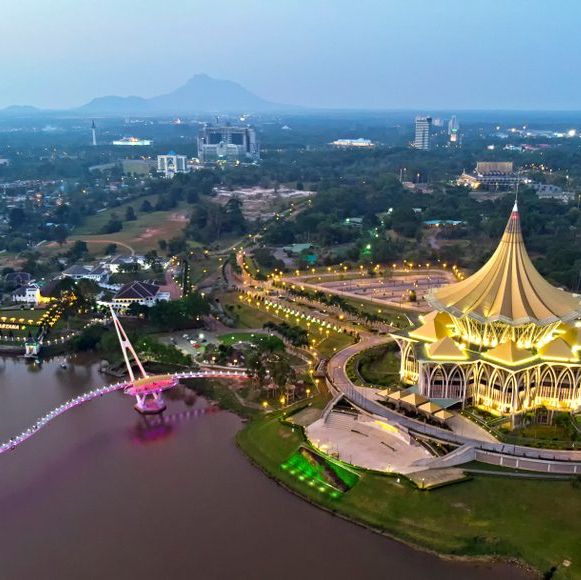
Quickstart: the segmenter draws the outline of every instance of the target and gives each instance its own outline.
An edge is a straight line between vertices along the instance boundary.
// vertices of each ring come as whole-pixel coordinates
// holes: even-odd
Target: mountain
[[[21,105],[13,105],[0,109],[0,115],[13,116],[26,116],[36,114],[41,112],[41,109],[33,106]]]
[[[204,112],[257,112],[286,110],[293,107],[271,103],[252,93],[236,82],[214,79],[202,73],[193,77],[183,85],[170,93],[151,98],[108,96],[96,98],[76,110],[88,114],[99,114],[166,113],[170,114]]]
[[[106,96],[95,98],[88,103],[76,109],[80,112],[106,114],[117,113],[148,112],[148,104],[147,99],[135,96],[124,97],[114,96]]]

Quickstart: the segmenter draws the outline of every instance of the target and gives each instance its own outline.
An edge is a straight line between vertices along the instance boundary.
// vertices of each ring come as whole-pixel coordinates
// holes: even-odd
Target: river
[[[133,401],[120,393],[112,393],[67,412],[13,451],[0,456],[0,576],[3,580],[81,578],[198,579],[306,579],[328,577],[334,580],[357,578],[453,579],[524,578],[522,571],[503,565],[478,565],[444,561],[380,536],[318,510],[275,484],[250,464],[236,446],[233,438],[242,425],[237,415],[210,408],[202,398],[170,400],[162,422],[158,416],[147,421],[132,409]],[[22,359],[0,357],[0,440],[6,439],[25,428],[46,411],[81,392],[107,382],[106,376],[97,372],[97,363],[81,359],[62,370],[56,362],[45,362],[41,368],[27,365]]]

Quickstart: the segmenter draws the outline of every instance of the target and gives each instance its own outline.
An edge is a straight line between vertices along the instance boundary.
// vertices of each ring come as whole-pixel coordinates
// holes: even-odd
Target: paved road
[[[77,240],[86,241],[87,243],[104,244],[115,244],[122,247],[126,249],[130,252],[130,255],[135,255],[135,250],[129,245],[114,239],[95,239],[91,236],[76,236],[69,238],[71,242]]]

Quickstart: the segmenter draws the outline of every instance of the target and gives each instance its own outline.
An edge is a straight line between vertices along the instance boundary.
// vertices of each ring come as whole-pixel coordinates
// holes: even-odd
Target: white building
[[[157,171],[163,174],[167,178],[171,178],[178,173],[188,173],[187,158],[185,155],[177,155],[175,152],[171,151],[165,155],[157,155]]]
[[[40,301],[40,290],[38,284],[30,284],[26,286],[22,286],[18,288],[13,291],[11,296],[13,302],[26,303],[24,304],[37,305]]]
[[[536,184],[531,185],[536,192],[539,199],[556,199],[564,203],[568,203],[570,201],[575,199],[575,193],[571,191],[565,191],[560,186],[549,184]]]
[[[457,143],[458,141],[459,130],[460,126],[455,115],[453,115],[449,121],[448,126],[448,131],[449,139],[450,143]]]
[[[125,137],[118,140],[113,141],[112,144],[116,146],[148,146],[152,145],[153,141],[148,139],[142,139],[134,137]]]
[[[432,118],[428,116],[417,116],[415,119],[415,129],[414,148],[421,150],[429,150],[431,145],[430,140],[431,134],[430,136],[432,122]]]
[[[144,256],[135,254],[136,255],[115,255],[100,262],[100,264],[104,269],[113,274],[119,272],[122,266],[133,264],[135,264],[141,269],[148,269],[150,265]]]
[[[332,142],[331,141],[331,145],[338,148],[371,148],[375,146],[372,140],[361,138],[356,139],[338,139]]]
[[[170,292],[161,290],[160,286],[146,282],[134,281],[123,286],[114,296],[111,303],[114,309],[119,310],[125,310],[132,304],[136,303],[145,306],[150,307],[161,301],[166,301],[170,300]]]
[[[76,280],[87,279],[92,280],[98,283],[106,283],[109,277],[109,273],[103,266],[94,266],[74,265],[63,271],[62,276]]]
[[[244,162],[257,162],[260,158],[260,148],[255,129],[249,126],[240,126],[222,125],[218,126],[206,125],[200,129],[197,140],[198,146],[198,158],[201,163],[208,163],[225,162],[229,163]]]

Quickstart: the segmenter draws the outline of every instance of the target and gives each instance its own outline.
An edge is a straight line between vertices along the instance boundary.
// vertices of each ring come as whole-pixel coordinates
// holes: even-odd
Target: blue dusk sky
[[[273,102],[319,107],[408,109],[580,109],[581,87],[579,33],[581,22],[581,1],[577,0],[171,0],[20,0],[3,3],[0,21],[0,48],[1,60],[0,107],[17,104],[59,108],[79,106],[94,97],[110,94],[152,96],[171,91],[196,73],[239,82],[254,93]]]

